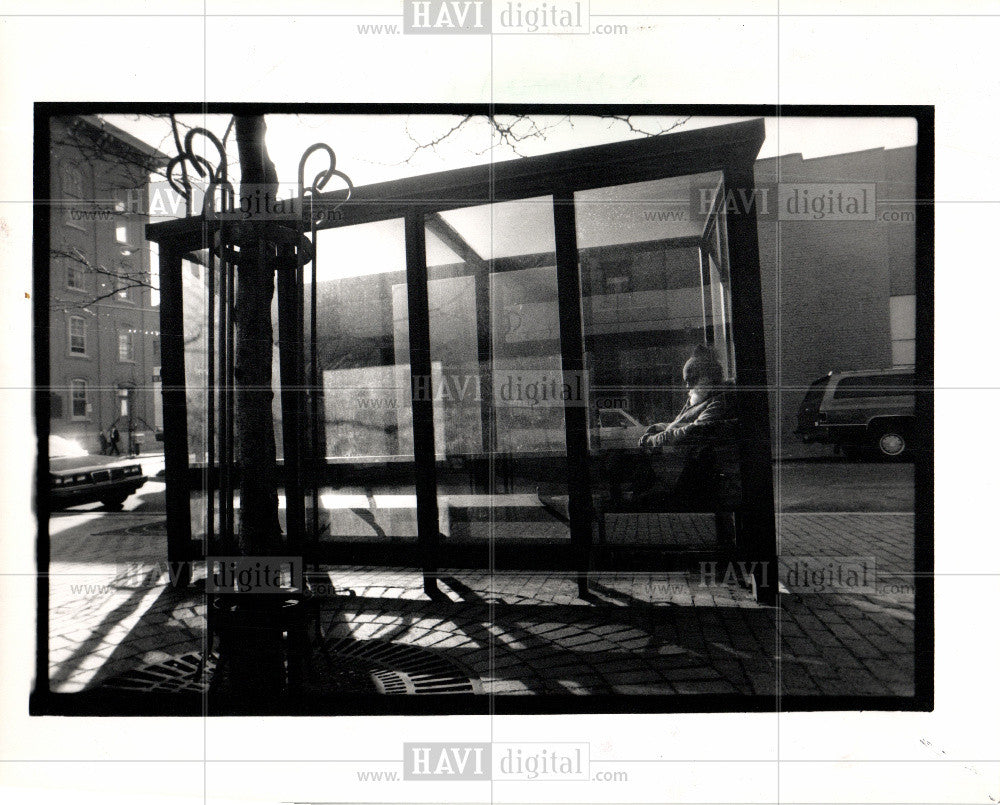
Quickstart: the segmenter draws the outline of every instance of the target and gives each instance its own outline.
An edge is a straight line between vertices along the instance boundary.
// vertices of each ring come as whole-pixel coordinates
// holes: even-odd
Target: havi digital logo
[[[466,34],[487,34],[491,33],[492,19],[491,0],[404,0],[404,34],[445,34],[449,33]]]
[[[404,743],[404,780],[491,780],[492,765],[491,756],[491,744],[485,743]]]

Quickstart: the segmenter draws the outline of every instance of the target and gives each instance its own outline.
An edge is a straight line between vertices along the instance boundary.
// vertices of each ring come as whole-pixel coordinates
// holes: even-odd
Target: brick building
[[[99,450],[99,434],[116,425],[122,437],[121,448],[127,449],[129,430],[147,447],[154,439],[157,406],[153,381],[160,362],[159,305],[155,268],[143,230],[150,171],[166,162],[162,153],[98,118],[78,117],[53,119],[51,135],[50,174],[51,221],[50,228],[51,291],[49,325],[50,341],[51,433],[74,439],[91,452]]]

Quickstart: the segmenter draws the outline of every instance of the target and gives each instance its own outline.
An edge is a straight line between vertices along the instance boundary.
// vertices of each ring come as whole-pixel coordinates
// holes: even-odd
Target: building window
[[[84,197],[83,174],[79,167],[71,161],[63,164],[62,173],[62,190],[65,195],[77,199],[81,199]]]
[[[73,316],[68,319],[69,353],[72,355],[79,355],[83,356],[87,354],[86,341],[86,328],[84,318],[77,316]]]
[[[67,289],[81,291],[86,291],[85,280],[85,272],[84,267],[75,261],[66,262],[67,279],[66,284]]]
[[[150,242],[150,271],[149,275],[151,288],[150,290],[149,305],[155,307],[160,305],[160,293],[159,289],[160,283],[159,262],[158,245],[154,242]]]
[[[111,195],[114,200],[113,206],[115,213],[120,215],[131,214],[140,214],[143,212],[142,193],[139,189],[131,188],[120,188],[111,190]]]
[[[84,184],[82,171],[75,163],[64,163],[61,172],[61,183],[62,193],[65,206],[64,215],[64,222],[68,225],[81,230],[85,230],[83,212],[81,202],[84,197]]]
[[[117,243],[126,245],[130,244],[128,233],[128,226],[124,224],[121,224],[116,226],[115,230]]]
[[[890,326],[892,359],[893,367],[906,367],[915,365],[915,295],[890,296]]]
[[[632,291],[632,279],[631,260],[627,258],[604,261],[602,267],[604,294],[625,293]]]
[[[87,419],[88,415],[87,392],[87,382],[82,379],[75,379],[71,381],[71,403],[72,419],[77,420]]]
[[[119,388],[117,393],[119,406],[119,416],[123,418],[130,419],[131,417],[131,389],[127,388]]]
[[[133,301],[130,297],[130,292],[140,278],[131,261],[127,259],[122,259],[119,263],[113,279],[113,285],[117,298],[123,301],[131,302]]]
[[[118,340],[119,362],[134,363],[135,359],[134,348],[134,334],[130,331],[124,331],[118,333]]]

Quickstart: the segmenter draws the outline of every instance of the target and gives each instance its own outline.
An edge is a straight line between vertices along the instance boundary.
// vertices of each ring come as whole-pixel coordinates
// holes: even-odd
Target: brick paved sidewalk
[[[869,557],[879,572],[879,585],[864,593],[811,593],[791,584],[777,609],[758,607],[742,587],[710,580],[700,574],[595,573],[589,599],[578,599],[575,577],[554,573],[453,570],[441,572],[441,587],[450,601],[427,601],[419,571],[399,568],[328,568],[325,575],[338,594],[323,599],[322,626],[327,639],[382,640],[430,652],[478,676],[484,694],[610,693],[867,694],[913,694],[912,519],[909,515],[787,514],[779,518],[782,558],[778,579],[785,583],[801,557]],[[50,646],[53,690],[66,692],[92,687],[118,674],[180,655],[204,650],[204,600],[197,588],[177,591],[167,584],[162,520],[136,516],[118,528],[108,529],[108,519],[89,521],[53,540]]]

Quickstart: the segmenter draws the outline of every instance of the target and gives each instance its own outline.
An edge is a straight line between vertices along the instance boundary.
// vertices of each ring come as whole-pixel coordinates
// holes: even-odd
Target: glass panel
[[[722,183],[719,172],[589,190],[575,194],[586,360],[591,383],[588,396],[593,493],[599,541],[682,545],[713,542],[717,536],[714,512],[733,504],[739,488],[732,420],[736,414],[728,384],[736,376],[731,334],[728,258],[720,206]]]
[[[843,377],[838,384],[833,396],[835,400],[858,398],[873,398],[897,396],[912,396],[914,392],[914,373],[879,373],[873,374]]]
[[[317,353],[321,385],[319,406],[329,482],[320,492],[321,524],[329,521],[331,538],[341,540],[416,536],[411,393],[406,311],[407,302],[404,227],[402,219],[325,230],[319,234],[317,274]],[[306,336],[309,330],[310,271],[307,267],[304,299]]]
[[[187,407],[188,448],[191,462],[203,465],[207,460],[207,429],[208,307],[207,269],[203,265],[184,259],[182,267],[185,386]]]
[[[448,538],[569,539],[564,521],[541,502],[539,487],[553,477],[566,477],[565,427],[555,261],[554,225],[551,196],[454,210],[428,216],[426,230],[432,371],[441,530]]]
[[[181,266],[184,348],[185,392],[187,411],[187,440],[190,465],[203,467],[207,465],[208,453],[208,270],[205,266],[191,260],[183,260]],[[206,491],[204,487],[191,488],[190,507],[192,536],[196,539],[203,538],[208,530]],[[218,402],[216,402],[216,421],[218,424]],[[201,252],[200,259],[205,259],[205,253]]]

